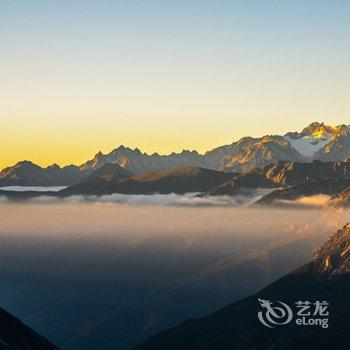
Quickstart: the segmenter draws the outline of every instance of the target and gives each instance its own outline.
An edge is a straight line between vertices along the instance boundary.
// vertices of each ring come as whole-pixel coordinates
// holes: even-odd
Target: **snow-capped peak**
[[[292,146],[295,149],[301,154],[308,158],[311,157],[318,151],[327,145],[338,132],[340,127],[336,126],[328,126],[323,123],[314,122],[307,127],[303,129],[301,133],[293,132],[287,133],[284,137]]]

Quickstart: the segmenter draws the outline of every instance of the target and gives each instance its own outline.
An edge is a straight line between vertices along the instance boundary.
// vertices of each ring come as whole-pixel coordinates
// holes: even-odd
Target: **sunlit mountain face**
[[[0,203],[0,296],[3,307],[63,349],[130,349],[158,331],[171,327],[189,318],[202,316],[253,293],[288,272],[308,261],[319,244],[348,217],[348,212],[343,210],[322,211],[310,210],[247,209],[234,207],[186,207],[137,202],[125,204],[94,202],[72,203],[42,202],[20,204]]]

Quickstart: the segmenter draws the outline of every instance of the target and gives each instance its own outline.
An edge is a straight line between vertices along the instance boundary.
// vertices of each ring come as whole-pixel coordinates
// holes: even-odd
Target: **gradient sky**
[[[165,153],[187,149],[203,151],[235,140],[246,135],[254,136],[298,130],[312,121],[317,120],[332,124],[349,123],[350,101],[350,1],[325,0],[258,0],[211,0],[133,0],[128,1],[100,0],[2,0],[0,4],[0,168],[27,158],[41,165],[80,163],[90,158],[99,150],[106,152],[122,144],[149,152]]]

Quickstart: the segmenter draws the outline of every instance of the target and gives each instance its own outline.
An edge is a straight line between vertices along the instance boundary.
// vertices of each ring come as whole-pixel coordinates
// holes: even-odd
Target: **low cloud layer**
[[[326,208],[329,203],[330,196],[322,194],[318,194],[320,195],[308,196],[302,197],[296,200],[280,200],[279,202],[285,205],[297,207],[312,208]]]
[[[18,192],[33,191],[48,192],[50,191],[57,192],[67,187],[65,186],[6,186],[4,187],[0,187],[0,190],[11,191],[20,191]]]
[[[232,196],[212,196],[200,197],[198,193],[188,193],[183,195],[175,194],[176,193],[168,194],[136,195],[130,195],[115,193],[115,194],[99,196],[91,195],[84,196],[80,195],[71,196],[63,199],[58,197],[44,196],[36,197],[26,202],[39,203],[55,203],[59,202],[70,203],[88,202],[103,203],[114,203],[131,205],[135,206],[140,205],[181,206],[188,207],[215,206],[228,206],[247,205],[251,204],[272,190],[268,189],[258,189],[248,194]],[[5,196],[0,196],[0,202],[6,202],[7,200]]]

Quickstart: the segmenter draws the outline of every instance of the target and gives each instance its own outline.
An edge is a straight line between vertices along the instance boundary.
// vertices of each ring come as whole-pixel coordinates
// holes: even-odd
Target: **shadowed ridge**
[[[323,162],[316,160],[309,163],[304,163],[285,161],[276,161],[262,168],[257,168],[241,174],[239,174],[228,182],[210,190],[205,195],[232,195],[239,194],[244,189],[271,188],[278,188],[290,186],[299,186],[307,183],[311,189],[303,191],[313,194],[324,193],[332,195],[341,191],[345,188],[339,184],[343,180],[345,187],[347,179],[350,181],[350,161],[336,162]],[[338,183],[337,192],[330,190],[326,192],[319,191],[322,186],[316,186],[320,181],[324,181],[334,179],[335,184]],[[296,199],[302,192],[303,187],[296,187],[295,194]],[[280,192],[276,191],[273,195],[270,195],[263,200],[261,204],[274,196],[279,196]],[[283,190],[287,197],[281,199],[288,199],[288,193],[291,192],[288,188]],[[330,184],[328,188],[337,188]]]
[[[214,186],[221,184],[229,180],[234,175],[227,173],[198,167],[186,166],[184,167],[179,167],[162,170],[133,176],[117,183],[107,183],[98,190],[95,194],[110,194],[114,193],[131,194],[177,193],[180,194],[192,192],[203,192]]]
[[[121,181],[127,178],[130,178],[133,174],[127,170],[121,167],[117,164],[107,163],[98,168],[94,171],[86,178],[79,183],[62,190],[58,194],[59,196],[80,195],[92,195],[99,192],[103,187],[109,184],[116,184]]]

